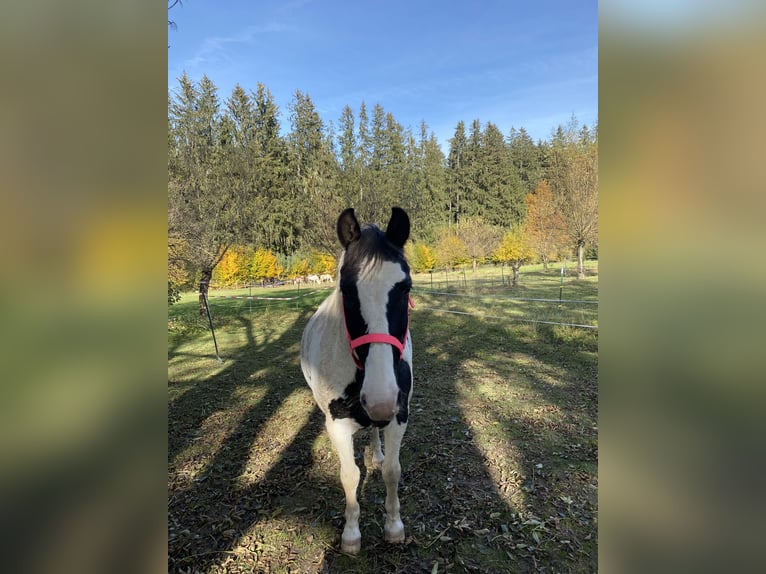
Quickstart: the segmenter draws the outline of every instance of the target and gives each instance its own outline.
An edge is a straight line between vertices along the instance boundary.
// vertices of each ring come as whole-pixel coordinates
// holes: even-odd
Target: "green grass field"
[[[227,298],[223,295],[248,295],[249,291],[210,291],[210,302],[223,363],[217,363],[207,320],[197,316],[196,295],[188,294],[169,309],[168,330],[169,400],[169,572],[593,572],[597,570],[597,330],[530,321],[597,325],[598,305],[518,300],[559,298],[560,268],[523,267],[518,288],[501,283],[501,268],[483,268],[475,275],[470,271],[414,276],[412,324],[415,375],[410,424],[402,447],[400,497],[407,536],[404,546],[383,543],[384,487],[379,471],[366,471],[370,462],[367,431],[361,431],[354,440],[359,454],[362,551],[356,558],[338,552],[344,510],[338,463],[299,367],[299,344],[304,324],[330,290],[301,289],[299,299],[278,302]],[[598,264],[589,262],[587,279],[575,280],[570,264],[562,292],[564,300],[597,301]],[[251,290],[254,297],[293,297],[300,293],[292,287]]]

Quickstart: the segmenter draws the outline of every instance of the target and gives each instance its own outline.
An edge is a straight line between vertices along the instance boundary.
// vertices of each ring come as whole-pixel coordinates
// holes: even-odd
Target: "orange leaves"
[[[555,258],[568,239],[565,220],[557,206],[551,188],[546,180],[542,180],[537,186],[534,194],[528,194],[526,198],[527,208],[527,216],[524,227],[529,246],[533,249],[536,255],[545,263],[549,260]]]

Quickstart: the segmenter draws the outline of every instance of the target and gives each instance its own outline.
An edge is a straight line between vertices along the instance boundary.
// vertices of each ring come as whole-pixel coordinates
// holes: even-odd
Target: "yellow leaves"
[[[311,268],[309,262],[305,259],[301,259],[293,264],[291,268],[289,273],[290,277],[302,276],[304,277],[311,273]]]
[[[246,264],[247,255],[243,249],[238,247],[231,247],[226,252],[219,263],[215,268],[213,277],[217,284],[228,286],[243,280],[242,275],[243,268]]]
[[[276,256],[269,250],[261,248],[255,249],[238,246],[231,246],[214,270],[213,277],[216,283],[221,286],[232,286],[241,283],[273,277],[281,277],[285,270],[279,263]]]
[[[312,252],[310,268],[313,273],[335,275],[336,267],[336,259],[331,255],[326,253]]]
[[[468,261],[468,255],[466,246],[455,234],[448,232],[442,235],[437,244],[435,258],[438,265],[441,266],[451,267]]]
[[[432,270],[436,265],[436,258],[434,252],[430,247],[423,243],[408,243],[405,249],[408,260],[415,272],[424,272]]]
[[[531,261],[534,257],[534,253],[529,244],[529,239],[523,231],[518,229],[507,232],[504,236],[499,246],[494,253],[494,257],[501,262],[518,265],[522,263]]]
[[[270,251],[262,248],[258,248],[252,257],[252,261],[250,267],[250,276],[257,281],[271,277],[278,277],[283,273],[283,268],[279,264],[275,255]]]

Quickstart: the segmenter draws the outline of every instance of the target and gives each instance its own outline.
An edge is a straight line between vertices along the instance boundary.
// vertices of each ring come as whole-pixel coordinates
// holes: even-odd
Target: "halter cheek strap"
[[[409,308],[408,311],[408,322],[403,342],[391,335],[386,333],[369,333],[353,339],[349,335],[345,314],[345,305],[342,304],[344,319],[344,327],[349,345],[352,358],[358,369],[364,370],[364,366],[359,359],[355,351],[356,348],[364,344],[377,343],[381,343],[388,344],[398,349],[401,357],[409,334]],[[408,303],[410,308],[414,308],[414,304],[411,297],[408,294]]]

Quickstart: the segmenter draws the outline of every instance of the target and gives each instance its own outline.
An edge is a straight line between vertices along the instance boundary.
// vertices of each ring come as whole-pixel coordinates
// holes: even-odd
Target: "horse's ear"
[[[353,208],[348,208],[341,213],[337,222],[337,234],[340,242],[344,249],[352,242],[356,240],[360,237],[361,233],[359,224],[355,216]]]
[[[386,230],[386,236],[389,241],[401,249],[409,237],[410,229],[410,221],[406,212],[402,209],[398,207],[393,207],[391,217]]]

